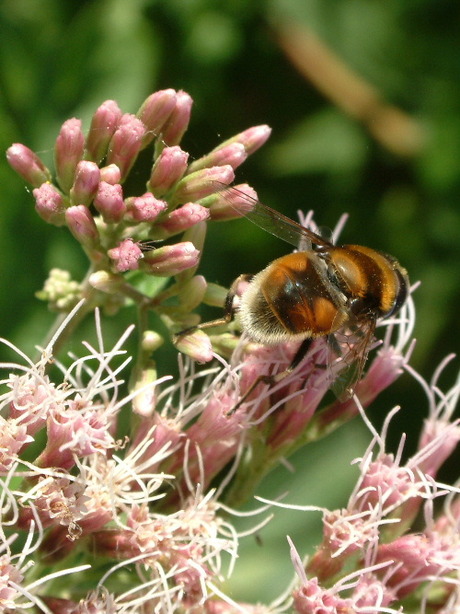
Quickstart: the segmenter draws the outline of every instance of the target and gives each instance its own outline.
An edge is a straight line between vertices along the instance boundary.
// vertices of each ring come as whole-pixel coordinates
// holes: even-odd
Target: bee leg
[[[303,340],[296,352],[289,366],[283,371],[274,375],[259,375],[256,379],[245,392],[233,408],[229,411],[227,415],[233,414],[247,399],[257,386],[261,383],[272,385],[281,381],[296,369],[298,365],[302,362],[311,346],[313,339],[314,338],[310,337]]]
[[[293,358],[290,365],[285,371],[286,375],[293,371],[302,361],[304,359],[310,348],[314,338],[312,337],[308,337],[302,341]]]
[[[230,323],[235,318],[235,314],[237,310],[234,305],[235,298],[238,294],[238,286],[242,283],[247,283],[252,279],[253,275],[247,274],[241,274],[231,285],[226,297],[224,305],[224,315],[220,318],[206,322],[190,327],[175,334],[173,338],[174,343],[178,341],[181,338],[195,331],[222,325]]]

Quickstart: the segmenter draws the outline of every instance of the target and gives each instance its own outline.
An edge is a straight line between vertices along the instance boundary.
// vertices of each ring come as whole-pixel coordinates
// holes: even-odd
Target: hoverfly
[[[349,354],[344,360],[353,368],[347,382],[347,394],[352,393],[354,384],[361,376],[378,319],[390,317],[401,308],[409,295],[409,281],[407,272],[394,257],[368,247],[352,244],[337,246],[327,239],[258,201],[254,201],[252,210],[245,205],[240,212],[256,225],[296,247],[303,245],[308,247],[276,259],[256,275],[242,275],[232,284],[225,303],[225,314],[223,318],[204,323],[178,334],[183,335],[197,328],[201,329],[231,321],[237,312],[243,331],[250,340],[268,345],[291,341],[302,341],[289,367],[279,375],[262,377],[244,394],[243,401],[261,381],[272,383],[281,379],[295,368],[305,356],[313,339],[326,336],[333,341],[336,333],[352,334],[354,339]],[[248,285],[235,310],[234,303],[236,290],[242,281],[247,281]],[[335,342],[336,353],[340,351]]]

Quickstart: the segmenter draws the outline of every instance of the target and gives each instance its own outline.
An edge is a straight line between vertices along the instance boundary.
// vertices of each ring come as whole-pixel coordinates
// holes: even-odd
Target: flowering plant
[[[7,154],[11,166],[32,185],[38,214],[50,224],[67,227],[86,253],[91,265],[83,282],[73,281],[66,271],[54,269],[39,296],[61,315],[35,363],[6,340],[2,342],[19,353],[18,363],[3,363],[0,459],[1,500],[0,604],[3,612],[37,611],[59,614],[181,612],[217,614],[228,612],[435,612],[446,614],[459,608],[460,549],[458,543],[459,501],[456,487],[436,482],[436,472],[457,444],[460,430],[452,416],[460,390],[460,380],[445,394],[437,387],[442,364],[428,385],[408,366],[415,309],[411,297],[398,315],[386,321],[384,341],[350,397],[326,403],[325,396],[340,371],[324,368],[328,347],[324,339],[315,340],[303,362],[290,374],[272,385],[260,384],[253,395],[244,394],[261,374],[278,373],[288,366],[296,349],[292,342],[264,348],[239,336],[236,325],[209,337],[201,329],[178,339],[180,377],[158,377],[154,355],[163,338],[149,327],[149,312],[155,311],[172,334],[197,324],[200,318],[192,311],[202,303],[222,306],[226,292],[197,273],[208,220],[228,220],[242,214],[241,202],[254,202],[256,192],[246,184],[224,193],[222,189],[234,181],[234,170],[269,137],[270,129],[264,125],[245,130],[193,162],[179,144],[189,122],[192,100],[185,92],[164,89],[149,96],[136,115],[123,114],[114,101],[106,101],[95,112],[86,138],[79,119],[64,122],[55,144],[55,182],[39,157],[21,143],[11,146]],[[303,562],[293,543],[289,542],[296,578],[275,603],[262,606],[232,599],[222,587],[237,558],[239,538],[231,519],[240,503],[253,496],[263,475],[300,446],[323,437],[356,415],[361,415],[373,440],[358,462],[361,476],[344,510],[323,510],[323,535],[316,552]],[[380,435],[367,420],[364,409],[405,370],[422,383],[430,405],[417,453],[402,462],[403,442],[395,455],[385,451],[385,435],[395,410],[390,412]],[[136,305],[138,349],[133,361],[122,349],[134,325],[124,332],[112,349],[105,348],[99,311],[114,315],[126,305]],[[70,365],[59,359],[61,348],[85,315],[95,312],[97,346],[84,342],[85,355],[72,357]],[[141,151],[153,145],[154,156],[145,194],[129,194],[124,183]],[[129,434],[119,435],[123,414],[129,414]],[[444,499],[444,508],[434,512],[434,499]],[[282,505],[287,503],[264,502],[264,507]],[[194,360],[208,365],[196,370]]]

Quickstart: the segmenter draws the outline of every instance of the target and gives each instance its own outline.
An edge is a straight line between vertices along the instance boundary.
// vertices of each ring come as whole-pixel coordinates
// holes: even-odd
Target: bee
[[[231,321],[237,312],[243,331],[249,339],[261,344],[270,345],[291,341],[301,342],[288,368],[276,376],[262,376],[244,395],[244,400],[261,380],[270,383],[280,380],[300,364],[314,339],[326,336],[333,341],[336,332],[353,335],[346,361],[353,368],[347,382],[347,395],[352,394],[354,385],[361,375],[378,320],[395,314],[407,300],[410,285],[407,272],[394,257],[368,247],[353,244],[337,245],[262,203],[255,201],[251,211],[246,205],[242,214],[258,226],[295,247],[303,246],[300,250],[277,258],[254,276],[242,275],[232,284],[225,303],[224,318],[203,323],[193,328],[205,328]],[[235,299],[240,282],[247,282],[247,287],[235,308]],[[339,355],[341,351],[337,342],[333,346]]]

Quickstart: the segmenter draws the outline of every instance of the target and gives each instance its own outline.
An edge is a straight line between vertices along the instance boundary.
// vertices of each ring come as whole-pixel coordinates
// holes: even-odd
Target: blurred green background
[[[38,152],[51,166],[53,144],[61,123],[71,116],[81,117],[87,129],[92,112],[105,99],[115,98],[124,112],[136,112],[144,98],[153,91],[169,87],[186,90],[195,100],[190,128],[181,145],[197,158],[224,139],[252,125],[267,123],[274,129],[269,143],[238,170],[236,180],[252,183],[262,201],[294,218],[298,209],[314,209],[318,224],[333,227],[342,212],[351,214],[342,236],[343,241],[361,243],[394,254],[408,270],[412,281],[423,282],[416,293],[418,341],[412,363],[427,379],[443,356],[457,350],[459,333],[460,179],[460,75],[459,3],[450,0],[97,0],[3,0],[0,4],[0,139],[3,152],[12,142],[22,142]],[[1,158],[0,166],[1,196],[0,241],[0,334],[28,351],[41,340],[53,317],[34,296],[52,266],[68,267],[77,280],[85,273],[85,259],[66,231],[46,225],[35,215],[30,191]],[[244,221],[211,225],[201,269],[209,280],[226,285],[240,272],[257,272],[270,260],[286,252],[286,245]],[[394,423],[393,443],[397,442],[401,429],[409,432],[409,450],[415,446],[418,426],[428,410],[422,392],[406,375],[370,411],[375,424],[381,424],[386,411],[399,402],[404,410]],[[298,496],[296,503],[344,505],[347,490],[334,492],[336,503],[330,503],[332,472],[327,463],[328,454],[320,451],[317,472],[308,480],[299,478],[309,496]],[[357,424],[344,440],[352,458],[363,450],[363,433]],[[106,323],[108,334],[119,334],[132,315],[127,312],[115,321]],[[278,539],[285,567],[290,565],[283,536]],[[290,535],[301,541],[307,532],[305,527]],[[452,381],[458,363],[447,371],[446,384]],[[283,518],[279,535],[287,533],[290,521]],[[175,360],[171,347],[164,352],[164,361]],[[268,558],[254,545],[256,561]],[[253,595],[247,586],[241,594]],[[294,460],[302,467],[301,454]],[[337,440],[332,444],[337,456]]]

